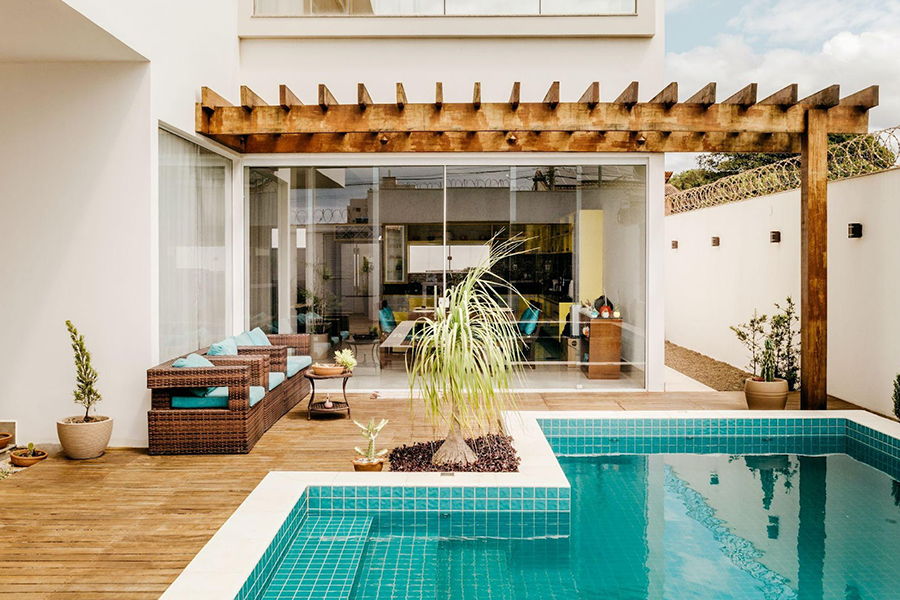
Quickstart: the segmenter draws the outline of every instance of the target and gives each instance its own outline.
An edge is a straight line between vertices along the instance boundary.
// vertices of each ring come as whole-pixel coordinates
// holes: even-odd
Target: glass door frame
[[[653,351],[651,340],[659,336],[658,328],[664,341],[664,318],[653,318],[655,313],[664,315],[664,304],[655,311],[651,302],[655,289],[659,287],[658,302],[664,303],[664,273],[651,273],[652,262],[656,259],[660,271],[664,270],[664,253],[655,251],[654,244],[658,242],[661,250],[664,232],[658,231],[653,222],[654,212],[652,199],[656,190],[662,192],[662,186],[653,186],[654,167],[659,171],[663,170],[662,156],[644,153],[559,153],[462,153],[318,154],[266,154],[244,155],[241,162],[242,168],[280,168],[443,167],[443,235],[446,244],[447,228],[447,167],[489,166],[520,167],[546,166],[645,166],[644,255],[645,288],[644,293],[644,391],[654,389],[662,391],[664,378],[664,360],[660,361]],[[246,215],[250,199],[246,194],[243,200]],[[249,306],[245,306],[245,326],[249,321]],[[574,393],[579,390],[540,390],[548,392],[561,391]],[[444,281],[446,287],[447,260],[445,256]],[[248,232],[248,220],[242,229]]]

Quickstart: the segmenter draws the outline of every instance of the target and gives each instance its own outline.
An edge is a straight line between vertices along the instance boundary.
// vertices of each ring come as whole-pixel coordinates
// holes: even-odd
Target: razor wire
[[[671,194],[666,199],[666,214],[678,214],[796,189],[801,186],[801,158],[797,156],[720,179],[712,183]],[[900,168],[900,126],[859,136],[839,144],[828,146],[828,181],[837,181]]]

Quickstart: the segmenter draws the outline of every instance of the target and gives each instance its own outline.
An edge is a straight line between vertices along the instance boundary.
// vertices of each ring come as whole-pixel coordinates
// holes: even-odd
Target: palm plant
[[[501,242],[495,236],[491,241],[491,250],[486,261],[468,271],[462,281],[445,292],[442,304],[446,309],[436,311],[434,320],[426,319],[423,326],[413,336],[414,357],[408,369],[412,402],[417,387],[433,425],[446,427],[448,432],[446,439],[431,459],[433,464],[467,464],[477,461],[477,456],[465,440],[465,433],[490,430],[498,421],[502,411],[516,403],[512,388],[515,377],[521,375],[521,356],[523,342],[518,328],[498,290],[505,290],[521,296],[510,283],[490,271],[499,262],[521,253],[517,249],[527,240],[517,237]]]

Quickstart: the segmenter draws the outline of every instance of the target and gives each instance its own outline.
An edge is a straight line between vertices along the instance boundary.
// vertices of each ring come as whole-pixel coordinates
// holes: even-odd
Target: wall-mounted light
[[[770,242],[773,243],[781,243],[781,232],[779,231],[771,231],[770,234]]]
[[[674,249],[678,249],[678,242],[677,240],[673,240],[671,243],[671,248]]]
[[[715,236],[711,238],[711,245],[714,247],[719,247],[720,245],[720,238],[716,236]]]
[[[863,237],[863,227],[861,223],[850,223],[848,226],[848,237],[851,239],[858,239]]]

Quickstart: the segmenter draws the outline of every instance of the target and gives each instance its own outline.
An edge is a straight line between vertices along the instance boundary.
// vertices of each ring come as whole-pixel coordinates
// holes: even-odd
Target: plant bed
[[[404,445],[393,449],[388,455],[391,471],[406,472],[518,472],[520,461],[512,445],[512,438],[504,435],[493,434],[473,439],[467,439],[466,443],[475,451],[478,460],[469,464],[454,464],[436,465],[432,464],[432,457],[443,442],[443,440]]]

